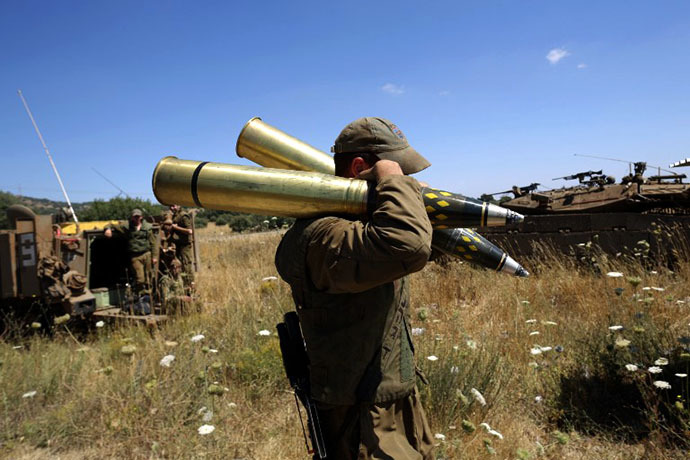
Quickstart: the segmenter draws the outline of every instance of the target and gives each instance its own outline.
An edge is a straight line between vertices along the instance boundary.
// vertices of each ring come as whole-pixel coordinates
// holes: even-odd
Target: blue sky
[[[58,1],[2,0],[0,12],[0,189],[26,195],[61,199],[60,189],[16,92],[21,88],[41,129],[73,201],[115,197],[119,192],[93,171],[93,167],[130,194],[153,199],[149,178],[159,158],[171,154],[180,158],[248,164],[234,154],[235,140],[245,122],[255,116],[327,152],[342,127],[360,116],[384,116],[402,128],[413,146],[432,162],[432,167],[418,176],[433,186],[475,196],[537,181],[548,187],[563,184],[550,179],[584,170],[601,169],[619,178],[627,172],[627,164],[575,157],[574,153],[635,160],[663,166],[690,155],[690,2],[556,2],[552,1],[402,2]]]

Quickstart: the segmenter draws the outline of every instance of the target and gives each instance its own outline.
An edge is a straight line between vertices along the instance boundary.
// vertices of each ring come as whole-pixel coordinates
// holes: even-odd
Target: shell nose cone
[[[525,277],[525,278],[530,276],[530,273],[521,266],[519,266],[516,271],[515,274],[516,276],[521,277]]]
[[[529,272],[510,256],[507,256],[503,267],[501,271],[515,276],[522,277],[529,277]]]
[[[524,221],[524,215],[523,215],[511,210],[507,210],[506,221],[507,224],[515,224],[520,223]]]

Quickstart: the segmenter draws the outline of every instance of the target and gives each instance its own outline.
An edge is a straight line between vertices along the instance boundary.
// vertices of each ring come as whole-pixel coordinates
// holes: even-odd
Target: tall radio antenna
[[[78,219],[62,181],[58,171],[47,146],[29,107],[23,95],[21,90],[17,90],[19,96],[23,103],[23,104],[36,132],[51,165],[57,179],[74,221],[77,226],[79,225]]]

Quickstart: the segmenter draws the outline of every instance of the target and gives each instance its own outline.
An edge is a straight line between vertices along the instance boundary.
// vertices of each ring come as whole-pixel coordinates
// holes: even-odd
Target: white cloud
[[[557,64],[561,60],[571,54],[568,51],[562,48],[555,48],[550,50],[546,56],[546,59],[553,65]]]
[[[577,65],[577,68],[580,69],[584,69],[588,67],[587,64],[583,63],[581,63]]]
[[[404,86],[391,83],[385,83],[381,88],[381,90],[387,93],[394,95],[399,95],[405,93]]]

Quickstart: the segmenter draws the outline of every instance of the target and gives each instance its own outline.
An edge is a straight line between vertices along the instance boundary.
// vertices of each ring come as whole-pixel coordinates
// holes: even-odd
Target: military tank
[[[483,232],[488,239],[501,247],[505,247],[518,256],[527,257],[533,254],[538,243],[568,253],[580,253],[582,248],[590,248],[593,241],[605,253],[616,254],[625,253],[650,256],[668,254],[670,247],[685,244],[690,240],[690,184],[685,182],[687,176],[657,167],[657,174],[645,176],[648,166],[645,162],[630,162],[630,172],[619,181],[601,171],[590,170],[552,179],[570,181],[577,180],[577,184],[548,190],[539,190],[539,182],[522,187],[515,186],[503,192],[482,195],[482,199],[492,199],[496,196],[503,195],[500,205],[525,215],[525,220],[521,224],[487,229]],[[512,194],[512,198],[505,195]]]

